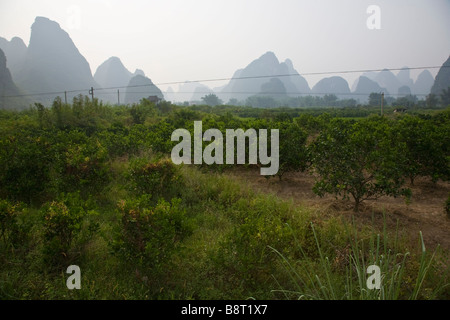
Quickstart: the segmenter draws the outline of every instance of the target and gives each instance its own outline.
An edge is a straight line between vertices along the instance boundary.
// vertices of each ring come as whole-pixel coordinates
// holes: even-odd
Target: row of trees
[[[351,198],[354,202],[354,210],[358,211],[360,203],[369,199],[376,199],[384,195],[409,197],[411,193],[406,182],[412,185],[418,176],[428,177],[434,181],[450,179],[450,140],[449,111],[438,116],[425,119],[415,116],[405,115],[399,118],[390,119],[386,117],[377,116],[356,120],[333,118],[326,114],[318,117],[307,115],[292,119],[258,119],[243,122],[233,118],[210,119],[203,124],[203,129],[218,128],[225,134],[225,128],[280,129],[279,155],[280,165],[277,175],[281,179],[286,172],[308,171],[317,178],[313,191],[319,195],[332,194],[346,199]],[[188,120],[184,125],[191,131],[192,123]]]
[[[276,97],[269,95],[256,95],[248,97],[245,101],[239,101],[234,98],[227,103],[230,105],[243,105],[260,108],[276,108],[280,106],[295,108],[320,107],[356,107],[357,105],[380,106],[382,98],[382,93],[374,92],[369,95],[366,103],[362,103],[352,98],[345,98],[339,97],[335,94],[315,95],[310,95],[294,97],[289,97],[285,95],[280,97]],[[384,105],[399,106],[409,108],[416,106],[423,108],[435,108],[439,106],[444,107],[450,105],[450,87],[443,90],[441,94],[437,95],[431,93],[423,99],[419,99],[416,95],[411,94],[395,97],[388,95],[384,96]],[[214,106],[222,105],[223,101],[216,95],[212,93],[202,97],[202,101],[205,105]]]
[[[142,150],[151,149],[155,152],[169,155],[176,142],[171,142],[171,134],[177,128],[187,128],[193,135],[193,122],[202,119],[204,131],[213,128],[219,129],[225,135],[225,129],[280,129],[280,164],[278,175],[280,179],[287,172],[307,170],[318,178],[313,190],[320,195],[329,193],[346,198],[353,198],[356,211],[363,200],[376,198],[382,195],[408,196],[409,190],[405,186],[405,179],[412,184],[417,176],[428,176],[435,182],[439,179],[448,180],[450,176],[449,169],[450,130],[449,121],[450,113],[448,109],[433,116],[404,115],[391,118],[374,115],[363,119],[346,119],[325,113],[318,116],[305,113],[295,117],[286,113],[279,113],[272,117],[244,119],[236,117],[229,113],[212,113],[177,107],[166,103],[157,107],[147,101],[131,107],[109,107],[79,96],[73,105],[64,105],[57,99],[50,110],[37,105],[35,110],[19,113],[0,113],[4,125],[0,131],[0,197],[9,199],[37,203],[53,198],[58,193],[80,191],[86,195],[100,190],[111,179],[107,164],[115,158],[137,154]],[[213,168],[222,170],[223,166]]]

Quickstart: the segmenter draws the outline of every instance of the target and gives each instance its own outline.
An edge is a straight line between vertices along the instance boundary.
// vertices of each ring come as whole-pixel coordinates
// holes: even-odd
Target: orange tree
[[[450,169],[448,164],[449,154],[449,131],[448,120],[441,124],[430,119],[422,119],[416,116],[407,115],[395,123],[394,127],[399,141],[404,143],[406,147],[405,152],[405,165],[403,169],[405,176],[409,178],[412,186],[417,176],[426,176],[431,177],[434,182],[439,179],[446,180],[450,176],[449,171]]]
[[[338,119],[333,119],[310,146],[312,171],[318,177],[312,190],[321,197],[328,193],[347,199],[352,197],[354,201],[354,211],[358,211],[362,200],[376,199],[384,195],[395,196],[404,195],[409,196],[410,190],[402,188],[404,182],[402,170],[405,162],[405,145],[396,139],[388,119],[380,117],[372,117],[355,122]]]

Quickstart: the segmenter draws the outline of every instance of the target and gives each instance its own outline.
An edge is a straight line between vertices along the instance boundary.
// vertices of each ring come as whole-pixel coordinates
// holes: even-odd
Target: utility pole
[[[120,93],[118,88],[117,93],[118,101],[118,105],[120,105]]]
[[[89,89],[89,94],[91,94],[92,100],[93,102],[94,100],[94,90],[92,86],[90,90]]]
[[[65,93],[65,103],[67,106],[67,91],[63,92]]]
[[[382,92],[381,95],[381,116],[383,116],[383,112],[384,98],[384,92]]]

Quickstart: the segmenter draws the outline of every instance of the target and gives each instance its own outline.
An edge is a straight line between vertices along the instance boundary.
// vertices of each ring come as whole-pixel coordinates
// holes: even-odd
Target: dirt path
[[[371,223],[373,219],[382,226],[384,211],[389,229],[395,230],[398,222],[399,228],[411,236],[411,241],[418,241],[419,232],[422,232],[427,248],[434,249],[439,244],[445,250],[450,252],[450,220],[444,211],[444,204],[450,191],[450,183],[440,181],[436,184],[425,178],[417,178],[414,186],[409,186],[413,193],[411,201],[408,205],[403,198],[383,197],[375,201],[364,201],[359,213],[354,213],[351,201],[336,200],[334,196],[328,195],[322,198],[314,194],[312,190],[315,178],[307,173],[294,173],[286,174],[281,182],[277,177],[268,179],[260,175],[258,169],[250,169],[236,168],[228,174],[234,178],[239,180],[257,190],[274,194],[284,199],[291,199],[296,203],[313,208],[323,215],[339,215],[349,219],[355,218],[356,222]]]

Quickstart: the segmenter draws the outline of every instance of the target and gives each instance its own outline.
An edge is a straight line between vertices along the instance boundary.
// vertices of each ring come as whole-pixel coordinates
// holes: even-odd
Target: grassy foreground
[[[138,168],[152,169],[151,164],[141,164],[138,160],[116,159],[110,166],[113,178],[100,194],[85,199],[70,194],[41,208],[28,207],[9,203],[2,203],[3,217],[14,217],[8,225],[4,220],[0,242],[0,299],[294,299],[449,299],[448,256],[439,251],[429,253],[418,233],[416,247],[410,247],[401,230],[378,230],[372,226],[351,225],[338,218],[322,217],[319,212],[267,195],[259,194],[229,178],[224,174],[206,172],[190,167],[177,168],[170,174],[173,179],[156,181],[162,195],[150,195],[144,190],[139,190],[139,185],[148,185],[137,178]],[[68,265],[78,265],[81,270],[81,290],[68,290],[66,285]],[[367,267],[375,264],[381,269],[381,289],[367,289]],[[54,220],[66,214],[73,220]],[[64,235],[64,227],[71,232]]]

